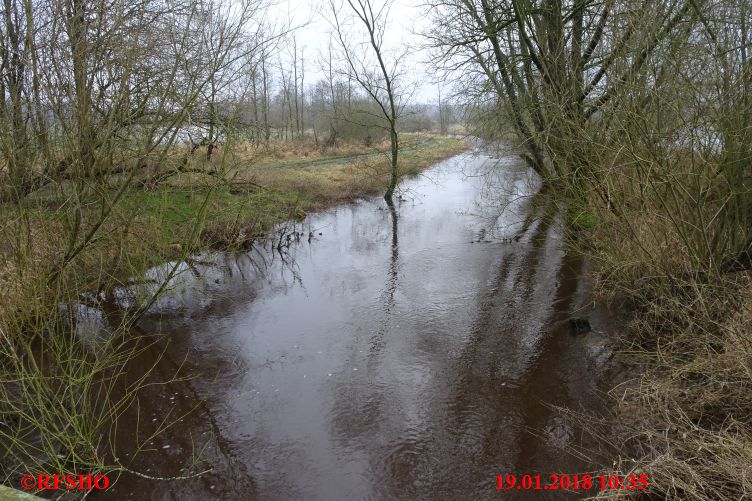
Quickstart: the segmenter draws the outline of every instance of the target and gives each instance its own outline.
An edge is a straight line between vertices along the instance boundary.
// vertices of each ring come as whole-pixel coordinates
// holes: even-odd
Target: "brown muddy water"
[[[517,474],[583,473],[593,466],[573,452],[588,445],[574,419],[564,417],[553,405],[591,412],[598,410],[598,372],[608,354],[599,331],[608,329],[607,315],[588,306],[587,286],[580,278],[584,261],[565,252],[556,223],[534,222],[515,241],[538,183],[517,156],[511,154],[493,158],[475,151],[449,159],[401,185],[401,199],[392,213],[380,198],[359,201],[311,216],[287,231],[303,232],[303,238],[278,252],[274,243],[239,254],[211,254],[192,262],[138,331],[156,337],[156,345],[132,366],[133,375],[156,363],[152,381],[166,381],[177,374],[185,378],[146,388],[135,407],[118,424],[123,443],[142,441],[146,450],[122,452],[120,460],[146,477],[189,476],[182,480],[152,480],[128,473],[98,499],[171,500],[435,500],[518,498],[557,499],[583,496],[558,492],[496,492],[496,475]],[[595,333],[573,337],[566,322],[572,315],[589,317]],[[161,422],[173,424],[156,438],[149,436]]]

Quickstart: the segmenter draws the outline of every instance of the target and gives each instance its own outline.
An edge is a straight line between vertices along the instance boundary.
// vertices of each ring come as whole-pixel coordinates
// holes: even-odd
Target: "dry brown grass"
[[[721,206],[715,198],[698,196],[717,188],[714,179],[680,161],[663,167],[663,172],[652,171],[645,161],[639,168],[651,176],[639,176],[625,161],[619,170],[609,171],[602,189],[611,193],[614,206],[609,211],[594,191],[588,199],[588,207],[597,223],[593,228],[581,232],[573,243],[590,254],[598,266],[595,273],[596,291],[603,300],[619,302],[633,319],[620,339],[622,349],[617,359],[621,369],[621,382],[609,393],[615,403],[615,415],[608,431],[598,431],[618,456],[611,470],[622,475],[636,471],[650,475],[650,499],[735,500],[752,498],[752,271],[728,272],[718,265],[724,254],[712,245],[723,237],[728,227],[709,223]],[[604,490],[596,497],[606,499],[639,498],[643,494]]]
[[[239,183],[247,183],[269,189],[294,195],[305,201],[302,208],[306,210],[319,209],[334,204],[377,193],[387,186],[390,173],[389,159],[385,152],[389,145],[385,142],[366,149],[361,145],[344,145],[329,153],[345,157],[359,155],[352,158],[332,158],[328,155],[292,157],[306,162],[299,165],[273,164],[267,165],[263,162],[240,164],[235,164],[237,174],[232,178]],[[416,134],[409,137],[401,154],[399,168],[402,175],[414,175],[432,164],[468,149],[470,145],[464,141]],[[414,148],[418,141],[425,141],[425,145]],[[290,151],[286,150],[283,158],[291,157]]]
[[[251,164],[256,167],[266,167],[288,162],[300,162],[320,160],[335,157],[352,156],[389,150],[389,141],[385,139],[374,141],[369,147],[361,142],[349,142],[339,141],[335,146],[327,146],[321,143],[317,144],[312,138],[306,137],[288,141],[278,140],[270,140],[268,144],[255,145],[250,143],[234,144],[227,148],[221,145],[215,148],[215,158],[220,158],[226,153],[230,158],[232,162],[246,165]]]
[[[615,466],[615,471],[625,473],[635,468],[649,475],[652,495],[665,499],[726,500],[749,499],[752,494],[752,341],[750,329],[752,322],[752,281],[748,275],[707,288],[687,283],[684,297],[654,302],[638,316],[629,334],[642,337],[653,334],[651,343],[628,341],[629,349],[622,354],[629,368],[643,367],[639,376],[625,380],[611,392],[617,404],[616,420],[610,436],[620,442],[615,446],[622,456]],[[623,497],[623,493],[602,492],[600,498]]]

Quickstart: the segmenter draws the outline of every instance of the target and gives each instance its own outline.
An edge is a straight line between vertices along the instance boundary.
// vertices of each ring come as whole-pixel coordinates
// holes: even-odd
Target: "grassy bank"
[[[277,145],[250,155],[238,147],[223,159],[227,167],[222,180],[192,172],[175,176],[154,190],[131,191],[123,198],[124,213],[140,212],[139,226],[149,228],[153,235],[146,237],[161,255],[178,252],[179,237],[190,231],[203,204],[207,202],[205,221],[200,237],[201,246],[228,247],[240,245],[249,239],[263,235],[273,224],[303,216],[307,213],[361,197],[380,193],[387,184],[389,169],[386,143],[368,147],[348,145],[326,151],[315,148],[312,142],[300,142],[287,149]],[[415,175],[437,162],[466,150],[470,146],[464,140],[447,137],[414,134],[403,137],[399,171],[404,176]],[[211,165],[202,165],[201,169],[210,170]]]
[[[70,270],[78,284],[85,275],[86,290],[97,290],[104,275],[124,279],[154,264],[178,257],[188,251],[195,252],[203,248],[231,248],[263,235],[273,224],[304,216],[307,212],[383,191],[388,179],[388,143],[366,147],[361,144],[344,144],[336,148],[319,148],[310,140],[291,143],[276,143],[252,149],[242,144],[217,151],[209,163],[198,152],[192,159],[189,167],[156,184],[133,183],[112,208],[112,214],[102,226],[94,246],[81,256]],[[6,257],[22,246],[32,250],[26,263],[52,263],[59,258],[60,249],[65,248],[66,226],[70,225],[68,191],[56,187],[55,191],[46,189],[27,199],[24,205],[0,207],[4,218],[11,223],[4,226]],[[466,150],[469,146],[465,140],[424,134],[404,134],[399,166],[403,176],[410,176],[443,159]],[[115,197],[115,187],[97,186],[83,193],[80,219],[95,221],[109,200]],[[7,258],[0,279],[11,289],[18,283],[17,270]],[[32,229],[17,246],[13,245],[16,224],[25,221]],[[191,234],[198,227],[195,243],[188,243]]]

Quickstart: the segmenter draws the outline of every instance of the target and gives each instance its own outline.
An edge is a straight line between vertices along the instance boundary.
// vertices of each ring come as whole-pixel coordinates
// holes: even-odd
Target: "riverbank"
[[[10,222],[26,220],[30,229],[22,245],[32,254],[24,262],[51,263],[60,259],[60,250],[67,248],[68,229],[74,218],[94,226],[105,207],[112,212],[97,230],[96,249],[87,248],[65,271],[86,283],[85,289],[96,290],[103,274],[124,280],[160,263],[208,248],[232,249],[262,236],[274,225],[338,203],[377,193],[385,188],[388,177],[387,144],[342,144],[334,148],[318,148],[309,140],[290,143],[274,143],[256,148],[241,144],[225,149],[218,148],[211,163],[197,154],[188,167],[173,171],[163,180],[154,181],[155,175],[131,184],[114,205],[108,206],[107,198],[115,198],[115,185],[91,188],[73,215],[69,210],[68,191],[64,188],[42,190],[19,207],[0,207],[3,216]],[[461,138],[416,133],[403,135],[400,162],[401,175],[408,177],[443,159],[468,149],[470,144]],[[0,250],[5,257],[5,266],[0,266],[0,284],[12,291],[18,273],[32,273],[36,270],[20,270],[10,257],[18,248],[13,245],[13,223],[3,227],[6,244]]]
[[[752,347],[749,330],[752,323],[752,274],[748,252],[729,251],[745,247],[739,235],[747,228],[725,216],[736,195],[712,195],[729,189],[707,164],[698,164],[683,177],[680,171],[668,185],[658,175],[635,187],[633,178],[620,174],[602,174],[603,187],[586,192],[579,200],[561,199],[560,204],[569,214],[573,230],[570,246],[586,255],[592,261],[596,300],[613,304],[628,317],[627,327],[615,336],[619,377],[609,392],[614,408],[613,420],[592,428],[616,459],[603,467],[620,476],[636,472],[649,475],[649,493],[662,499],[690,499],[699,501],[745,499],[752,493]],[[671,169],[687,168],[678,156],[666,161]],[[625,493],[601,492],[598,498],[623,498]],[[603,191],[610,195],[609,204],[602,203]],[[629,495],[640,500],[641,493],[635,492]],[[722,160],[712,156],[708,163]]]
[[[246,156],[236,148],[237,157],[228,159],[224,183],[205,183],[193,173],[176,176],[158,190],[134,192],[125,197],[124,206],[147,208],[142,212],[152,219],[153,241],[159,243],[161,254],[179,253],[174,236],[186,234],[194,223],[209,190],[212,190],[200,239],[202,246],[224,249],[241,246],[251,239],[263,236],[273,225],[291,219],[298,219],[313,211],[383,191],[388,181],[388,143],[368,147],[344,145],[323,154],[310,143],[299,143],[291,151],[273,147],[255,156]],[[417,175],[430,165],[468,149],[470,144],[461,138],[420,134],[403,134],[400,156],[400,175],[406,177]]]

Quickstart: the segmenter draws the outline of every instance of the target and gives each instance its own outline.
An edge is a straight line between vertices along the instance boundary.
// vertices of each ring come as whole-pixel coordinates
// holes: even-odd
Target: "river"
[[[610,328],[607,314],[589,306],[588,285],[581,279],[583,260],[566,252],[556,222],[536,221],[524,226],[530,196],[538,189],[536,178],[512,152],[492,157],[475,150],[441,162],[418,177],[403,181],[394,212],[378,197],[339,206],[296,223],[290,245],[277,250],[273,242],[244,253],[207,255],[186,268],[191,278],[158,303],[139,329],[157,342],[133,364],[133,374],[156,363],[153,381],[165,381],[176,375],[189,377],[146,388],[136,407],[122,417],[118,430],[125,443],[138,436],[148,450],[124,453],[120,460],[145,476],[171,477],[211,470],[189,479],[157,481],[130,474],[95,499],[180,500],[324,500],[576,498],[583,494],[523,491],[496,492],[496,475],[517,474],[583,473],[593,466],[574,450],[586,446],[576,419],[566,418],[555,405],[591,413],[599,409],[597,375],[607,353],[597,334]],[[572,315],[588,317],[595,333],[573,336],[567,321]],[[163,422],[173,425],[153,439],[149,435]]]

